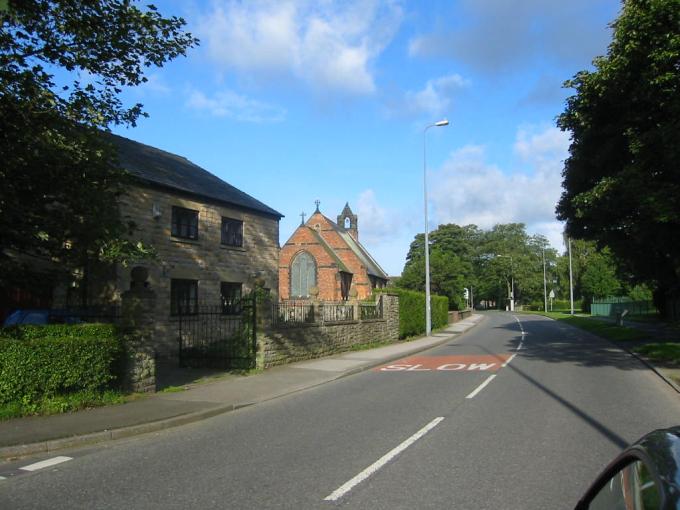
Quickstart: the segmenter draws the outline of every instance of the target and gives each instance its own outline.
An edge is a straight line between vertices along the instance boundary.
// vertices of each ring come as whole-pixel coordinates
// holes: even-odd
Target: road
[[[544,317],[490,312],[475,329],[430,351],[312,389],[173,430],[88,449],[65,451],[53,465],[27,472],[18,468],[48,458],[44,456],[0,466],[0,509],[128,509],[319,508],[385,509],[404,508],[521,509],[572,508],[597,473],[626,445],[652,429],[680,424],[680,396],[637,360],[604,340]]]

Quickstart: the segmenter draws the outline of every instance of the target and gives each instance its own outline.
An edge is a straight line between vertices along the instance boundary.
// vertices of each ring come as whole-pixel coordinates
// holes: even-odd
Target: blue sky
[[[125,92],[126,102],[142,102],[150,116],[133,129],[115,128],[116,133],[184,156],[282,213],[280,236],[282,245],[300,222],[300,212],[312,213],[317,198],[325,215],[334,219],[347,201],[359,218],[359,238],[391,276],[401,273],[410,242],[423,228],[423,127],[445,117],[451,125],[428,130],[427,153],[430,229],[442,223],[476,224],[486,230],[497,223],[524,222],[531,233],[543,234],[561,251],[561,226],[553,217],[560,190],[562,162],[566,157],[570,139],[553,125],[570,92],[560,85],[580,70],[590,68],[593,57],[604,54],[612,34],[608,26],[621,8],[617,0],[482,0],[405,2],[395,1],[294,1],[162,0],[155,3],[162,13],[182,16],[202,43],[184,58],[151,71],[149,84]]]

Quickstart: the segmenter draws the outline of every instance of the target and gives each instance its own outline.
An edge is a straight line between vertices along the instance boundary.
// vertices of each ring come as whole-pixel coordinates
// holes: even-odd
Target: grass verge
[[[23,402],[13,402],[6,404],[0,405],[0,420],[5,420],[24,416],[37,415],[50,415],[63,413],[101,406],[108,405],[119,404],[127,401],[128,397],[120,392],[110,390],[101,392],[87,391],[76,392],[65,395],[57,395],[49,397],[45,397],[39,401]]]
[[[562,312],[525,312],[537,315],[543,315],[590,332],[607,339],[615,341],[635,341],[644,339],[648,336],[642,331],[624,326],[619,326],[613,323],[592,318],[593,317],[582,315],[572,315]]]
[[[680,344],[672,343],[651,343],[632,349],[636,352],[654,361],[663,361],[676,363],[680,363]]]

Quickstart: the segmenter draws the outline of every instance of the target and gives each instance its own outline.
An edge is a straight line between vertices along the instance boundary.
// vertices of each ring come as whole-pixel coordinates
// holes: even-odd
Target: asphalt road
[[[283,398],[154,435],[63,453],[64,462],[28,472],[18,468],[41,458],[0,466],[0,472],[16,469],[19,474],[0,481],[0,509],[202,509],[335,508],[388,509],[401,508],[518,509],[572,508],[597,473],[626,445],[652,429],[680,424],[680,396],[637,360],[601,339],[542,317],[490,312],[482,323],[465,335],[420,355]]]

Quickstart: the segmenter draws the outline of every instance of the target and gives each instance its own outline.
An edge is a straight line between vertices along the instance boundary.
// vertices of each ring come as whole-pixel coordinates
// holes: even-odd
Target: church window
[[[344,220],[344,227],[345,229],[349,229],[351,226],[351,222],[350,218],[346,217]]]
[[[316,286],[316,266],[313,257],[308,253],[303,251],[296,256],[291,265],[291,298],[308,298],[310,295],[310,288]]]
[[[344,301],[348,300],[349,295],[349,291],[351,287],[351,284],[353,275],[350,273],[340,272],[340,276],[341,296]]]

